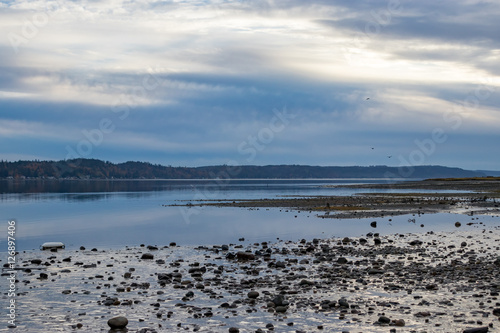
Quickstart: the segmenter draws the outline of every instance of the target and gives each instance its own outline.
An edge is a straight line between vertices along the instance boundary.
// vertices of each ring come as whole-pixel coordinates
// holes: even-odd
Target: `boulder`
[[[114,317],[108,320],[107,325],[112,329],[122,329],[126,327],[128,323],[128,319],[127,318],[122,316],[117,316],[119,317]]]

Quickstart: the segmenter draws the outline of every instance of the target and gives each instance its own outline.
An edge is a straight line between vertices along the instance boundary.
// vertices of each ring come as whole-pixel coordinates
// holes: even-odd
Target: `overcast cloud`
[[[141,160],[170,165],[193,166],[230,163],[249,164],[372,165],[437,164],[474,169],[500,170],[499,130],[500,126],[500,3],[496,1],[408,1],[404,0],[368,1],[119,1],[27,1],[0,1],[0,159],[61,159],[77,157],[96,158],[117,162]]]

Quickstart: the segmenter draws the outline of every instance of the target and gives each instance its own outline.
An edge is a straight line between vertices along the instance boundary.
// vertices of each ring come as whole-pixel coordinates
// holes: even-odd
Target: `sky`
[[[0,160],[59,160],[77,158],[95,158],[113,162],[142,161],[176,166],[297,164],[318,165],[387,165],[391,166],[440,165],[476,170],[500,170],[500,2],[464,0],[374,0],[370,1],[326,0],[260,0],[126,1],[118,0],[46,1],[0,1]]]

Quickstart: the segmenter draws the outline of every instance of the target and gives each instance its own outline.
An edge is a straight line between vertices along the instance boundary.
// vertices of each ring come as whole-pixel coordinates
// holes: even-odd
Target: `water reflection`
[[[36,179],[34,180],[0,180],[0,193],[88,193],[111,192],[137,192],[160,191],[186,191],[210,189],[216,189],[220,191],[227,189],[234,188],[249,190],[255,189],[259,189],[263,187],[282,188],[316,186],[328,184],[382,183],[387,183],[386,179],[315,179],[283,180],[268,179],[254,180],[198,180],[48,180]]]
[[[203,207],[198,214],[192,215],[188,223],[183,217],[183,207],[163,207],[166,205],[193,200],[201,194],[211,194],[206,199],[235,199],[272,198],[280,196],[323,195],[349,195],[356,192],[351,189],[325,188],[321,184],[339,183],[335,180],[279,181],[234,181],[225,186],[218,186],[206,181],[54,181],[39,185],[44,181],[25,181],[23,190],[20,182],[13,187],[2,187],[2,191],[18,187],[19,193],[0,194],[0,220],[17,219],[18,250],[37,249],[40,244],[49,241],[61,241],[70,248],[82,245],[107,248],[142,244],[167,244],[172,241],[182,244],[196,245],[230,243],[241,237],[255,241],[271,240],[277,238],[296,240],[301,238],[358,236],[370,231],[369,221],[320,219],[313,213],[303,212],[288,212],[278,210]],[[457,220],[465,221],[468,217],[460,215],[442,214],[416,217],[417,223],[408,224],[408,217],[395,217],[393,222],[379,218],[379,233],[414,232],[436,229],[420,229],[419,225],[423,223],[430,228],[453,228]],[[5,239],[0,239],[0,251],[6,250]],[[44,191],[37,194],[34,189]]]

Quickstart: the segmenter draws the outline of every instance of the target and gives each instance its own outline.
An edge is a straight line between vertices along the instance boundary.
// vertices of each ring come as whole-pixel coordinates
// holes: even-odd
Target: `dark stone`
[[[285,305],[285,299],[283,295],[278,295],[274,297],[272,301],[276,306],[280,306]]]
[[[431,316],[431,313],[427,311],[423,312],[419,312],[416,314],[414,315],[417,317],[427,317]]]
[[[384,316],[380,316],[378,320],[379,323],[384,324],[390,324],[391,320],[388,317]]]
[[[259,292],[255,291],[250,291],[250,293],[249,291],[247,295],[248,297],[249,298],[255,299],[260,296]]]
[[[107,324],[112,328],[110,329],[122,329],[126,327],[128,323],[128,319],[126,317],[120,316],[119,317],[115,317],[108,320]]]
[[[285,306],[277,306],[275,309],[276,312],[281,313],[285,313],[287,311],[287,307]]]
[[[370,226],[374,228],[378,227],[377,226],[377,222],[375,221],[374,221],[370,223]]]
[[[348,260],[346,258],[342,257],[341,257],[337,259],[337,263],[342,264],[347,264],[348,262]]]
[[[158,280],[168,280],[172,278],[172,274],[168,273],[159,273],[158,276]]]
[[[394,321],[394,325],[400,327],[404,327],[405,325],[405,321],[403,319],[399,319]]]
[[[473,328],[464,330],[463,333],[484,333],[488,332],[488,327],[481,327],[479,328]]]
[[[338,302],[339,306],[347,308],[349,308],[349,304],[345,298],[341,298]]]
[[[251,253],[245,252],[238,252],[236,255],[237,259],[240,260],[253,260],[255,259],[255,255]]]
[[[276,261],[276,268],[286,268],[286,263],[282,261],[278,261],[277,263]]]
[[[149,253],[144,253],[141,257],[141,259],[149,260],[153,260],[154,259],[154,255]]]
[[[374,268],[370,268],[368,271],[369,276],[370,275],[383,274],[386,272],[383,270]]]

